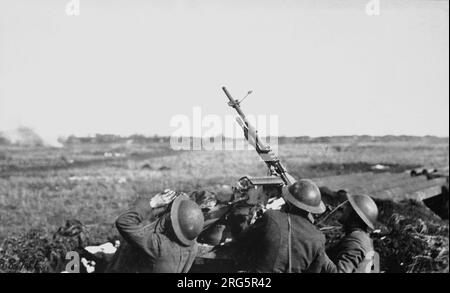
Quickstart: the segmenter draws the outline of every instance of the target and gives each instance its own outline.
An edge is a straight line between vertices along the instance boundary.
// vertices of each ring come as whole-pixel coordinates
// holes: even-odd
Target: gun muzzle
[[[231,102],[235,102],[234,99],[233,99],[228,91],[224,85],[222,88],[222,89],[228,98]]]

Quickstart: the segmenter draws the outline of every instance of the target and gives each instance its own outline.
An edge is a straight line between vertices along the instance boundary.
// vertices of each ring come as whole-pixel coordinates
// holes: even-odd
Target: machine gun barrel
[[[257,131],[251,124],[243,112],[240,106],[240,102],[234,99],[225,87],[223,85],[222,89],[226,95],[229,100],[229,106],[235,109],[239,116],[241,120],[237,119],[244,131],[244,134],[248,142],[254,146],[257,152],[265,162],[269,169],[270,174],[273,175],[280,176],[286,185],[294,183],[295,179],[287,173],[286,168],[282,165],[280,161],[275,155],[269,156],[265,155],[272,151],[269,145],[260,140]]]

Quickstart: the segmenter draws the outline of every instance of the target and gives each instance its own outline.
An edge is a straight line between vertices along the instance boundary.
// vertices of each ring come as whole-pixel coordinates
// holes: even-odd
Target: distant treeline
[[[285,144],[308,143],[352,143],[375,142],[414,142],[437,143],[449,143],[449,137],[423,136],[409,136],[405,135],[397,136],[392,135],[380,136],[359,135],[357,136],[326,136],[318,137],[300,136],[296,137],[278,136],[278,144]],[[72,135],[66,138],[59,138],[57,141],[63,145],[86,144],[110,144],[115,143],[119,144],[124,143],[144,144],[159,143],[170,143],[171,136],[160,136],[156,135],[150,136],[141,135],[137,134],[128,136],[123,136],[111,134],[97,134],[92,136],[76,136]],[[21,130],[21,136],[28,138],[13,141],[7,136],[0,134],[0,145],[34,145],[38,146],[43,145],[42,141],[39,136],[28,130]],[[275,141],[276,137],[266,138],[267,141]],[[215,139],[231,140],[231,138],[217,137]],[[201,138],[193,138],[193,140],[197,140]]]
[[[97,134],[94,136],[80,137],[71,135],[61,142],[64,144],[70,144],[93,143],[97,143],[101,144],[106,143],[125,143],[130,142],[138,144],[159,143],[165,143],[170,141],[170,137],[160,136],[157,135],[151,136],[138,135],[122,136],[110,134]]]
[[[278,143],[282,144],[299,143],[334,143],[357,142],[417,142],[419,141],[441,143],[449,143],[449,137],[423,136],[408,136],[404,135],[400,136],[389,135],[383,136],[378,136],[360,135],[358,136],[330,136],[316,137],[302,136],[294,137],[282,136],[278,137]],[[160,136],[156,135],[152,136],[136,135],[126,136],[108,135],[99,134],[89,137],[82,137],[70,136],[62,143],[66,144],[89,143],[123,143],[130,142],[139,144],[154,143],[169,143],[172,137],[168,136]],[[231,140],[231,138],[219,137],[215,139]],[[273,141],[277,138],[270,138],[269,141]],[[195,138],[192,140],[199,139],[200,138]]]
[[[355,135],[353,136],[331,136],[311,137],[307,136],[291,137],[279,136],[278,140],[280,144],[287,143],[334,143],[363,142],[420,142],[420,141],[432,143],[449,143],[449,137],[425,136],[415,136],[401,135],[397,136],[393,135],[380,136],[360,135]]]

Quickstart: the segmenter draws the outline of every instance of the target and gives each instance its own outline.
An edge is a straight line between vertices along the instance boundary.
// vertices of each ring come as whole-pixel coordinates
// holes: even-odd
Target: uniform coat
[[[186,246],[180,243],[171,229],[170,218],[167,214],[156,221],[146,225],[145,220],[152,217],[152,210],[147,199],[138,199],[134,204],[132,208],[119,216],[116,222],[116,226],[119,232],[125,241],[119,248],[115,254],[113,259],[106,272],[147,273],[175,273],[188,272],[196,256],[198,245],[196,242],[190,246]]]
[[[309,273],[332,272],[335,268],[333,264],[329,259],[325,252],[325,237],[308,219],[299,213],[292,212],[288,213],[283,211],[268,210],[242,237],[241,241],[248,241],[248,243],[253,243],[252,248],[255,258],[254,265],[250,270],[261,273],[283,273],[288,272],[289,264],[288,229],[288,217],[290,218],[291,224],[291,272],[296,273]]]
[[[373,257],[374,251],[373,242],[368,233],[365,232],[359,229],[354,229],[346,233],[346,234],[329,252],[330,257],[336,266],[336,272],[341,273],[357,273],[370,272],[373,262]]]

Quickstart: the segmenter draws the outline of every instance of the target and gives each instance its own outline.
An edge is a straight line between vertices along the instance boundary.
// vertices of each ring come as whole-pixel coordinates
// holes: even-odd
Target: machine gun
[[[232,201],[218,210],[213,211],[207,215],[207,221],[204,228],[204,236],[210,233],[212,226],[219,224],[231,226],[231,232],[232,236],[238,234],[249,225],[253,224],[266,208],[266,205],[271,201],[281,197],[281,187],[294,183],[295,179],[291,176],[267,143],[261,140],[255,127],[249,122],[240,105],[243,99],[240,101],[234,99],[225,87],[221,87],[229,100],[228,105],[236,110],[239,116],[236,119],[238,123],[243,129],[245,138],[255,149],[258,154],[266,164],[268,169],[268,176],[257,177],[245,176],[240,178],[234,188],[234,197]]]
[[[242,191],[249,191],[251,188],[261,186],[266,189],[271,189],[275,188],[275,190],[280,187],[294,183],[295,179],[289,174],[279,159],[273,152],[268,144],[261,140],[256,129],[248,120],[241,107],[241,102],[253,91],[249,91],[247,95],[240,101],[234,99],[226,88],[227,87],[221,87],[229,100],[228,105],[236,110],[239,116],[236,120],[243,130],[246,139],[255,149],[258,154],[267,166],[269,175],[264,177],[254,177],[246,176],[241,178],[238,183],[238,188]]]
[[[233,98],[226,88],[227,87],[221,87],[229,100],[228,105],[236,110],[239,116],[236,120],[243,130],[246,139],[255,149],[258,154],[265,162],[269,171],[269,176],[255,178],[247,177],[250,181],[252,183],[256,185],[288,185],[294,183],[295,179],[289,174],[276,155],[271,151],[271,147],[259,138],[257,130],[252,126],[243,112],[240,105],[243,100],[253,92],[249,91],[246,97],[239,101]]]

